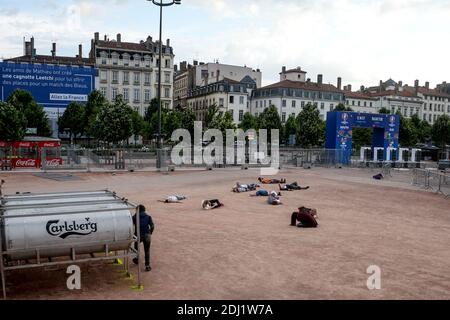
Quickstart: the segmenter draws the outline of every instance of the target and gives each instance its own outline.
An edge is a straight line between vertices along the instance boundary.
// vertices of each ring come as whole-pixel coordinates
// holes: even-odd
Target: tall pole
[[[161,152],[162,152],[161,147],[161,95],[161,81],[162,49],[162,1],[164,0],[160,0],[160,15],[159,38],[159,54],[158,77],[158,91],[157,95],[158,99],[158,123],[157,146],[157,163],[156,165],[157,169],[161,169],[162,165],[161,163],[162,159]]]
[[[161,80],[162,58],[162,47],[163,49],[162,42],[162,12],[163,8],[162,4],[162,0],[161,0],[160,11],[160,18],[159,39],[159,63],[158,70],[159,68],[158,79],[158,135],[157,148],[161,150],[161,95]],[[158,168],[161,168],[160,158],[158,159],[159,161]]]

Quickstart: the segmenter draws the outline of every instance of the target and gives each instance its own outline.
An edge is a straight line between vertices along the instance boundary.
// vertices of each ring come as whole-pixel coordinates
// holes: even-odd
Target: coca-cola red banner
[[[57,166],[62,165],[62,158],[46,158],[46,166]]]
[[[60,147],[60,142],[39,142],[38,144],[40,148],[53,148]]]
[[[14,142],[14,147],[17,148],[21,148],[21,147],[25,148],[29,148],[37,145],[36,144],[35,142],[21,141],[17,141],[19,142]]]
[[[20,158],[18,159],[13,159],[13,167],[16,168],[36,168],[40,167],[40,164],[38,159],[32,158]]]
[[[4,141],[0,141],[0,147],[4,147],[2,148],[7,147],[10,145],[9,143]]]

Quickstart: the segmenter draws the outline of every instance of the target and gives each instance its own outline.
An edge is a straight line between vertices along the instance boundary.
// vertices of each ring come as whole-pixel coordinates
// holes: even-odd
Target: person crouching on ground
[[[140,242],[143,242],[144,246],[145,262],[146,272],[151,271],[150,260],[150,254],[151,236],[153,232],[155,227],[151,216],[146,213],[146,209],[143,205],[139,205],[138,208],[139,215],[140,233]],[[133,222],[135,226],[135,231],[137,236],[136,213],[133,217]],[[134,257],[133,262],[138,265],[138,259]],[[139,244],[135,242],[135,249],[137,250]]]
[[[318,217],[316,209],[312,209],[304,207],[300,207],[297,212],[293,212],[291,218],[291,226],[296,226],[296,221],[300,221],[297,227],[306,228],[315,228],[319,225],[317,221]]]
[[[302,190],[306,190],[310,188],[309,186],[303,187],[299,186],[297,182],[293,182],[295,183],[287,184],[286,183],[283,187],[280,183],[279,186],[280,191],[285,191]]]
[[[280,205],[282,204],[280,199],[279,198],[279,194],[277,192],[273,191],[271,191],[268,198],[268,203],[271,205]]]
[[[202,203],[202,208],[205,210],[209,210],[217,208],[224,206],[218,199],[214,199],[212,200],[203,200]]]

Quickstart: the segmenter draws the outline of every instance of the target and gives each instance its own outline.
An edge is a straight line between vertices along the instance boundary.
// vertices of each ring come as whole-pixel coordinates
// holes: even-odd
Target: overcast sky
[[[263,70],[263,85],[277,81],[282,65],[292,68],[301,66],[315,82],[317,74],[324,74],[324,82],[336,83],[336,78],[341,75],[344,84],[351,84],[356,88],[378,84],[379,80],[391,78],[412,85],[415,79],[419,79],[422,85],[427,80],[433,86],[444,81],[450,82],[450,0],[227,0],[182,0],[182,5],[165,8],[163,38],[170,38],[176,57],[176,62],[197,60],[207,62],[219,61],[228,64],[245,65]],[[23,37],[34,36],[38,54],[50,54],[52,41],[57,42],[57,50],[59,55],[76,55],[80,43],[84,44],[84,55],[87,55],[94,32],[114,38],[118,32],[122,34],[122,41],[138,41],[151,35],[155,40],[158,36],[159,12],[157,7],[144,0],[0,0],[0,57],[6,58],[21,55],[23,51]]]

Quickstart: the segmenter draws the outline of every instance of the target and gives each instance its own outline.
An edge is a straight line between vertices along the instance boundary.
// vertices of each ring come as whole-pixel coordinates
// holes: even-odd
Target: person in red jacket
[[[315,228],[319,225],[318,224],[316,219],[318,218],[316,209],[312,209],[304,207],[300,207],[297,212],[293,212],[291,218],[291,226],[295,226],[296,225],[296,221],[300,221],[297,227],[308,228]]]

